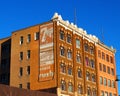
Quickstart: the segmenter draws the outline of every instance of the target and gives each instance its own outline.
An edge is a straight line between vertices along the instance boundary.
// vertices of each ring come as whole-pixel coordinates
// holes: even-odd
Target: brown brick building
[[[50,21],[13,32],[11,38],[11,54],[10,77],[10,86],[14,86],[16,87],[34,90],[40,90],[49,92],[57,94],[59,96],[105,96],[100,92],[105,91],[103,92],[108,92],[109,96],[117,96],[117,86],[115,82],[116,76],[115,56],[113,55],[115,54],[114,49],[107,47],[101,43],[100,43],[99,39],[95,36],[87,34],[86,31],[78,27],[72,23],[70,25],[69,21],[64,21],[61,16],[56,13]],[[103,78],[107,78],[107,79],[109,83],[109,78],[111,81],[110,85],[111,84],[109,88],[104,86],[100,84],[100,79],[102,75]],[[100,63],[105,65],[109,67],[108,70],[110,69],[111,70],[111,74],[107,74],[107,72],[100,71],[99,65]],[[106,60],[102,60],[102,59],[98,57],[98,52],[99,50],[107,54],[105,58],[109,58],[109,64]],[[113,89],[112,85],[114,81],[114,87]],[[114,74],[112,75],[111,76],[113,70]]]

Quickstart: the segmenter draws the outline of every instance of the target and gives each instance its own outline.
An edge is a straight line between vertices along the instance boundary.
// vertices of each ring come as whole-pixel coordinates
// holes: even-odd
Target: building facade
[[[11,59],[10,68],[10,86],[12,86],[27,89],[36,90],[40,90],[57,94],[59,96],[104,96],[101,92],[103,91],[108,93],[111,96],[117,96],[117,86],[115,82],[116,76],[115,56],[113,55],[115,54],[114,49],[112,49],[108,47],[103,47],[106,46],[102,44],[96,36],[89,34],[84,30],[82,28],[78,28],[77,26],[72,23],[70,25],[69,21],[64,21],[61,16],[56,13],[55,13],[53,17],[50,21],[40,24],[23,29],[13,32],[11,38]],[[103,51],[101,52],[107,53],[106,57],[104,58],[108,58],[107,54],[108,55],[109,55],[109,63],[105,61],[101,61],[103,60],[98,56],[98,50]],[[105,65],[109,67],[108,70],[110,69],[111,70],[111,74],[108,74],[100,70],[99,65],[100,63]],[[110,85],[114,87],[107,87],[108,85],[105,88],[101,83],[100,79],[98,79],[102,77],[108,79],[107,84],[110,80]],[[114,75],[111,75],[112,73],[114,71]],[[114,91],[111,90],[114,89]],[[110,63],[112,62],[113,64]]]
[[[98,90],[99,88],[98,93],[98,95],[101,96],[118,96],[117,87],[117,83],[115,82],[116,78],[116,71],[115,56],[115,50],[113,48],[109,48],[102,44],[100,44],[96,46],[97,62],[97,69],[98,73],[97,71],[98,79],[97,77],[98,81]]]
[[[11,38],[9,37],[7,38],[1,39],[0,42],[0,83],[3,84],[9,85],[10,79],[10,63],[11,49]]]

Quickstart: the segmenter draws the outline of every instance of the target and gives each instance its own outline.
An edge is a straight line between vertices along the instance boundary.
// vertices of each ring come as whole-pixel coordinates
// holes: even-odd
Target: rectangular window
[[[110,55],[106,54],[106,61],[109,62],[109,56]]]
[[[29,43],[31,40],[31,34],[28,34],[27,37],[27,42]]]
[[[102,59],[105,60],[105,54],[106,53],[102,52]]]
[[[112,80],[108,79],[108,87],[111,87],[111,81]]]
[[[22,88],[22,84],[19,84],[19,88]]]
[[[60,47],[60,54],[61,56],[65,56],[65,48],[64,47]]]
[[[114,57],[110,56],[110,63],[113,63],[113,58]]]
[[[27,89],[30,89],[30,83],[28,81],[27,85]]]
[[[103,72],[106,72],[106,65],[103,64]]]
[[[85,62],[86,66],[89,66],[89,58],[87,57],[85,57]]]
[[[21,77],[23,74],[23,69],[24,68],[20,67],[19,74]]]
[[[111,83],[112,88],[115,88],[115,83],[112,79],[112,85]]]
[[[104,78],[104,86],[107,86],[107,80],[108,79]]]
[[[76,39],[76,48],[80,48],[80,40],[78,39]]]
[[[27,59],[30,59],[30,50],[27,50]]]
[[[101,58],[101,52],[102,51],[98,50],[98,57]]]
[[[115,69],[111,68],[111,74],[114,75],[114,70]]]
[[[103,82],[103,77],[100,76],[100,83],[102,86]]]
[[[21,36],[20,39],[20,45],[24,44],[23,43],[23,36]]]
[[[107,71],[109,75],[110,73],[110,67],[107,67]]]
[[[68,67],[68,75],[72,75],[72,67]]]
[[[101,72],[102,70],[102,65],[103,64],[99,63],[99,68]]]
[[[30,66],[27,66],[27,74],[30,75]]]
[[[20,52],[20,60],[23,60],[23,52]]]
[[[39,32],[36,32],[34,35],[34,40],[38,40],[39,38]]]

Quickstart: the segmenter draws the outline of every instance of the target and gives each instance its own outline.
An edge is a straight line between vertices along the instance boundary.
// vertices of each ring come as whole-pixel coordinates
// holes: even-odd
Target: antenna
[[[103,26],[102,29],[101,34],[102,38],[102,42],[104,45],[104,35]]]
[[[74,10],[74,24],[77,25],[77,21],[76,12],[76,7]]]

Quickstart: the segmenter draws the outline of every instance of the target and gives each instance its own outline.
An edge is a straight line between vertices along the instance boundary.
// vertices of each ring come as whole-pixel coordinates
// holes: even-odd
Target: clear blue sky
[[[11,31],[12,32],[19,29],[27,27],[32,25],[39,24],[46,21],[50,20],[54,13],[55,12],[57,12],[62,15],[63,19],[65,20],[69,20],[70,22],[74,22],[74,11],[76,8],[77,24],[78,26],[83,28],[83,29],[87,30],[88,33],[96,35],[100,40],[104,41],[105,44],[109,46],[113,45],[112,46],[117,49],[116,58],[117,70],[117,74],[120,75],[120,50],[120,38],[119,34],[120,30],[120,0],[1,0],[0,3],[0,38],[3,38],[11,35]],[[120,81],[119,84],[119,93],[120,95]]]

